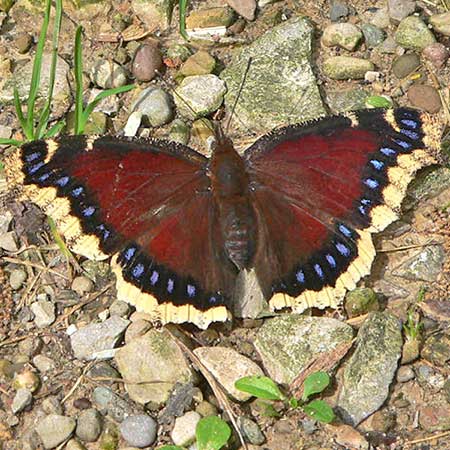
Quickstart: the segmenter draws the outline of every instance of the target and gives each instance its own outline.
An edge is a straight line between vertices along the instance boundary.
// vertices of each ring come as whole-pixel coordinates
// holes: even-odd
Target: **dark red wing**
[[[64,137],[57,141],[31,143],[22,148],[23,171],[26,175],[24,183],[42,188],[56,188],[58,197],[70,201],[70,215],[75,216],[81,224],[83,234],[96,236],[101,252],[110,255],[115,254],[124,280],[157,299],[159,304],[192,305],[199,311],[226,304],[230,299],[235,273],[223,254],[221,239],[215,219],[214,205],[209,188],[209,180],[205,172],[207,159],[189,148],[162,141],[132,141],[106,137],[90,141],[83,137]],[[86,247],[85,254],[91,255],[91,251]],[[52,155],[51,148],[58,149]]]
[[[303,306],[319,301],[319,307],[332,303],[333,292],[330,288],[338,287],[341,293],[346,288],[352,288],[359,279],[368,273],[374,254],[369,232],[379,231],[394,220],[407,184],[415,170],[431,159],[423,150],[425,133],[422,127],[422,117],[416,110],[401,109],[394,111],[370,110],[353,113],[347,116],[328,117],[305,125],[288,127],[274,132],[260,139],[244,153],[252,182],[254,202],[258,216],[260,229],[258,253],[255,262],[257,273],[264,287],[296,299],[305,292],[312,298],[302,297]],[[278,295],[277,304],[284,306]],[[322,292],[320,301],[316,293]],[[290,306],[293,301],[285,301]]]

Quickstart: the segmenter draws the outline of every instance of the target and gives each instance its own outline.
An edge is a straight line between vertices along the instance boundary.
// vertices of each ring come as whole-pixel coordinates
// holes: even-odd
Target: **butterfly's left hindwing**
[[[262,285],[273,294],[270,304],[274,308],[290,306],[299,311],[309,307],[336,306],[346,290],[354,288],[359,279],[368,274],[375,255],[371,234],[382,230],[396,218],[408,184],[418,169],[435,161],[433,154],[437,151],[440,129],[427,115],[411,109],[402,108],[395,110],[367,110],[317,120],[308,124],[283,128],[263,137],[246,151],[245,156],[254,189],[252,196],[259,220],[259,247],[255,261],[256,270]]]

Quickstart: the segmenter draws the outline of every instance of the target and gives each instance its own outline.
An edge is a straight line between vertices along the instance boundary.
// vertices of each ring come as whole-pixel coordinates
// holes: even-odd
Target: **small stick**
[[[435,439],[439,439],[446,436],[450,435],[450,431],[448,431],[442,433],[427,437],[405,442],[404,445],[404,446],[408,446],[423,442],[430,441]]]
[[[65,403],[75,391],[77,389],[85,375],[92,367],[97,361],[93,360],[95,361],[92,361],[88,364],[86,366],[83,370],[81,374],[78,378],[75,383],[69,391],[67,395],[62,399],[61,404]]]
[[[37,263],[34,263],[29,261],[25,261],[18,258],[13,258],[4,256],[0,258],[6,262],[7,262],[26,266],[35,268],[41,270],[45,272],[48,272],[60,277],[65,278],[63,279],[68,280],[70,279],[66,276],[52,269]]]

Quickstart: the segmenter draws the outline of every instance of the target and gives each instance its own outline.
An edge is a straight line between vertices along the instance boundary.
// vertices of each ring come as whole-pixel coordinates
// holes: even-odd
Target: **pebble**
[[[323,45],[328,46],[326,47],[338,46],[350,51],[353,51],[361,40],[363,35],[359,29],[353,24],[349,23],[333,23],[325,28],[321,41]]]
[[[9,279],[9,283],[12,289],[15,290],[19,290],[23,285],[27,278],[27,272],[21,269],[15,269],[11,271]]]
[[[38,328],[44,328],[52,324],[56,319],[55,310],[55,306],[52,302],[45,300],[41,300],[31,304],[30,308],[34,315],[34,322]]]
[[[436,42],[425,47],[422,53],[423,57],[428,60],[433,64],[435,68],[439,69],[446,63],[450,55],[450,52],[444,44]]]
[[[392,65],[392,71],[397,78],[401,79],[406,77],[417,69],[421,64],[419,56],[415,53],[406,54],[399,56],[401,57],[396,58]]]
[[[75,439],[70,439],[64,448],[64,450],[86,450],[86,447],[79,442]]]
[[[375,70],[373,63],[368,60],[360,58],[344,56],[335,56],[326,59],[324,62],[323,70],[326,76],[332,79],[340,80],[349,79],[357,79],[364,78],[366,72]]]
[[[55,369],[56,366],[54,360],[44,355],[36,355],[33,359],[33,365],[37,368],[39,372],[44,373],[48,372]]]
[[[433,334],[426,339],[422,348],[421,353],[422,358],[428,361],[432,364],[439,367],[447,367],[450,360],[450,334],[442,333]]]
[[[402,366],[398,368],[397,375],[396,374],[397,381],[401,383],[405,383],[415,378],[415,374],[413,369],[409,366]]]
[[[24,372],[16,373],[14,377],[13,386],[16,390],[23,388],[27,389],[33,393],[39,388],[40,384],[40,379],[38,375],[34,372],[30,370],[24,370]]]
[[[161,53],[159,49],[157,41],[150,41],[150,43],[143,44],[138,47],[134,55],[132,63],[132,72],[135,78],[139,81],[151,81],[163,67],[163,61]]]
[[[235,20],[235,14],[231,8],[215,7],[214,8],[200,9],[192,11],[186,19],[186,27],[189,29],[203,28],[218,27],[227,27],[231,25]]]
[[[142,414],[143,415],[135,415],[127,417],[120,425],[120,432],[122,436],[127,442],[130,445],[140,448],[147,447],[153,444],[156,438],[157,424],[150,416]]]
[[[94,285],[93,281],[89,278],[85,276],[78,276],[73,279],[71,286],[71,289],[81,296],[92,291],[94,287]]]
[[[125,331],[130,322],[127,320],[117,316],[113,316],[101,323],[93,323],[76,331],[70,338],[72,349],[76,358],[80,360],[91,360],[96,358],[95,353],[100,351],[113,349]]]
[[[173,110],[171,98],[168,93],[159,87],[152,86],[143,90],[132,104],[132,111],[140,113],[142,117],[147,119],[151,126],[155,127],[163,125],[171,121],[173,117]]]
[[[0,213],[0,234],[6,233],[8,230],[13,217],[12,213],[8,210],[5,211],[2,211],[1,215]],[[5,127],[1,125],[0,126],[0,137],[3,138],[10,138],[12,134],[12,129],[10,129],[11,133],[6,130],[9,127]]]
[[[174,427],[170,435],[172,440],[175,445],[183,446],[187,446],[193,443],[195,439],[195,435],[196,427],[202,416],[197,412],[193,411],[189,411],[182,416],[175,419]]]
[[[397,53],[397,49],[399,48],[396,41],[395,40],[392,36],[387,36],[387,37],[383,42],[378,48],[378,49],[381,53],[388,54],[393,54]]]
[[[119,300],[115,300],[111,305],[109,308],[109,312],[111,316],[116,315],[120,317],[124,317],[126,318],[129,314],[131,310],[130,305],[126,302]]]
[[[336,443],[346,448],[350,448],[356,450],[369,450],[369,444],[362,434],[361,434],[355,429],[348,425],[341,425],[337,427],[333,427],[332,431],[334,432],[335,438]]]
[[[433,34],[424,22],[418,16],[410,16],[403,19],[400,23],[394,35],[396,42],[401,46],[407,49],[420,50],[437,41],[436,40]]]
[[[444,432],[450,430],[450,409],[448,403],[443,399],[433,399],[433,405],[426,405],[420,408],[419,419],[419,424],[423,430],[429,433],[440,432]]]
[[[176,119],[172,122],[169,134],[169,139],[174,142],[177,142],[181,144],[185,145],[189,142],[190,136],[190,128],[185,122],[180,119]]]
[[[28,389],[22,388],[18,389],[14,397],[11,405],[11,409],[14,414],[16,414],[20,412],[32,403],[32,394]]]
[[[75,429],[76,423],[73,418],[54,414],[52,414],[47,416],[42,420],[39,423],[36,428],[37,433],[41,439],[45,449],[53,449],[69,438]]]
[[[101,417],[97,410],[90,408],[82,411],[79,415],[77,419],[77,423],[75,433],[77,437],[81,440],[85,442],[95,442],[99,437],[102,430],[102,422]]]
[[[121,66],[113,61],[103,60],[105,59],[97,60],[91,69],[90,73],[90,77],[92,81],[95,85],[100,87],[104,89],[108,89],[123,86],[127,83],[127,75],[125,69]]]
[[[19,343],[19,353],[22,353],[30,357],[34,356],[35,355],[41,351],[43,346],[43,342],[41,338],[37,336],[32,336],[34,337],[29,337],[25,339]]]
[[[408,364],[414,361],[419,357],[420,351],[420,338],[412,338],[408,337],[404,342],[402,349],[402,355],[401,364]]]
[[[86,410],[91,408],[92,407],[92,403],[91,402],[88,398],[84,397],[80,398],[78,398],[74,400],[73,405],[76,408],[80,410]]]
[[[215,136],[214,129],[212,123],[207,119],[203,118],[198,120],[197,120],[192,123],[192,136],[202,142],[206,148],[210,149],[210,144],[215,140]],[[207,333],[209,331],[210,335],[214,334],[215,330],[210,331],[206,329]]]
[[[1,248],[9,252],[15,252],[18,250],[17,237],[15,232],[13,231],[12,231],[0,234],[0,248]]]
[[[390,18],[388,8],[384,7],[382,8],[376,8],[370,18],[370,23],[375,26],[382,29],[388,28],[390,25]]]
[[[119,99],[117,95],[111,95],[101,100],[94,109],[94,112],[100,112],[105,114],[109,116],[118,113],[120,107],[120,103]],[[95,88],[92,88],[89,92],[88,103],[92,102],[103,90]]]
[[[331,0],[330,9],[330,20],[333,22],[337,22],[341,20],[341,19],[345,19],[349,14],[349,9],[347,3],[343,0]]]
[[[431,15],[429,19],[429,22],[436,31],[446,36],[450,36],[450,12],[447,12],[439,14]]]
[[[349,318],[356,317],[367,313],[373,311],[378,311],[380,308],[378,297],[374,290],[370,288],[357,288],[349,292],[348,292],[345,298],[345,309]]]
[[[258,445],[262,445],[265,441],[265,437],[257,423],[246,417],[242,416],[238,418],[238,425],[246,441],[251,444]]]
[[[176,89],[174,99],[178,109],[181,115],[190,119],[194,119],[205,116],[215,111],[221,106],[226,89],[224,81],[211,73],[206,75],[202,75],[186,77]]]
[[[239,15],[250,21],[254,20],[255,16],[256,6],[256,0],[226,0],[227,4]]]
[[[412,0],[388,0],[388,9],[390,17],[394,20],[398,22],[409,16],[415,12],[416,6],[416,1]]]
[[[348,89],[344,90],[342,89],[337,91],[327,92],[327,102],[330,108],[333,113],[340,113],[344,112],[357,110],[366,108],[365,103],[369,95],[367,91],[362,89]],[[366,72],[365,79],[369,73],[373,73],[373,71],[368,71],[370,72]]]
[[[153,325],[149,322],[145,320],[138,320],[131,323],[127,329],[125,333],[125,343],[129,343],[134,339],[142,336],[146,334],[149,330],[153,328]]]
[[[382,43],[385,38],[385,34],[383,30],[372,24],[368,23],[361,24],[361,29],[364,36],[365,43],[368,48],[372,48],[376,47]]]
[[[202,400],[196,407],[195,409],[197,413],[199,413],[202,417],[213,416],[218,414],[218,411],[216,406],[209,402],[205,400]]]
[[[189,47],[185,45],[179,44],[174,44],[167,49],[166,54],[164,60],[165,64],[169,67],[177,67],[179,66],[190,57],[192,53]]]
[[[63,410],[62,406],[60,402],[56,396],[49,396],[51,397],[46,397],[42,402],[41,406],[43,411],[48,415],[52,414],[61,415],[63,414]]]
[[[132,137],[136,136],[138,130],[141,124],[142,120],[142,113],[139,111],[133,111],[129,116],[127,120],[127,122],[123,129],[124,136],[128,137]]]
[[[203,50],[200,50],[191,56],[185,61],[180,69],[179,73],[184,76],[203,75],[212,73],[215,69],[216,63],[215,59],[208,52]]]
[[[110,416],[114,420],[117,422],[121,422],[128,416],[132,414],[133,410],[131,405],[113,392],[112,390],[106,387],[101,386],[95,388],[92,394],[92,399],[96,406]]]

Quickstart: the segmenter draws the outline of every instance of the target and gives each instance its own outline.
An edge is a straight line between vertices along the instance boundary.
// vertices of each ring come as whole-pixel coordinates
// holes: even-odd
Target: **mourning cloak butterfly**
[[[5,162],[10,182],[23,188],[23,196],[40,205],[53,219],[73,250],[89,258],[100,259],[112,256],[112,266],[117,278],[118,296],[163,322],[191,322],[204,329],[210,322],[227,320],[232,310],[234,288],[239,271],[253,269],[272,310],[291,306],[297,312],[309,307],[336,307],[346,290],[354,288],[359,279],[368,274],[375,255],[371,234],[382,230],[396,218],[409,181],[420,167],[434,163],[439,141],[440,128],[429,115],[401,107],[396,110],[369,110],[329,117],[276,130],[260,138],[240,156],[226,137],[219,135],[210,159],[183,145],[157,140],[132,140],[110,137],[65,136],[54,140],[30,142]]]

